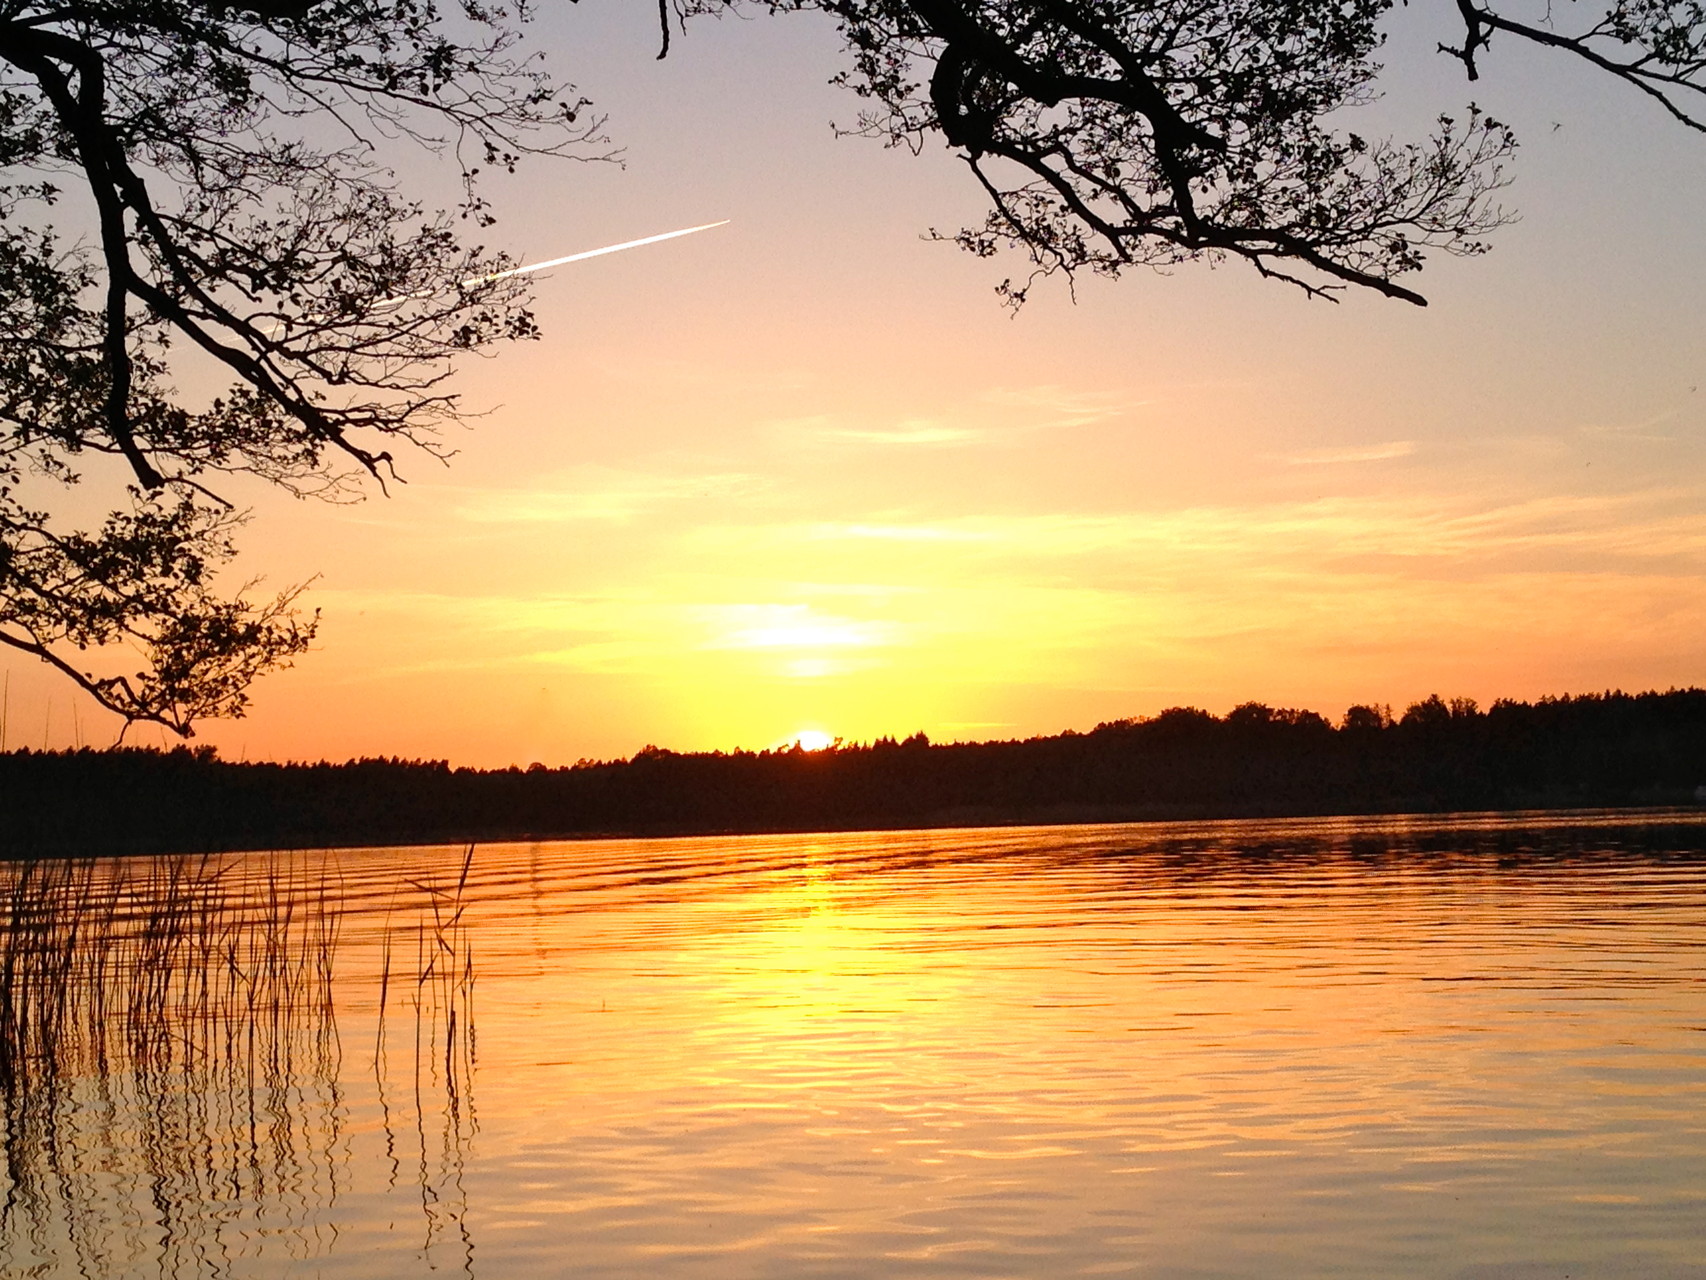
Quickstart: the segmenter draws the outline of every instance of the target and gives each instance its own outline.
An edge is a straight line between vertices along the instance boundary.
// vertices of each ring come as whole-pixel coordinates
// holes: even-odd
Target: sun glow
[[[799,732],[792,737],[792,742],[801,749],[808,752],[820,751],[832,746],[835,740],[830,734],[816,729],[806,729]]]

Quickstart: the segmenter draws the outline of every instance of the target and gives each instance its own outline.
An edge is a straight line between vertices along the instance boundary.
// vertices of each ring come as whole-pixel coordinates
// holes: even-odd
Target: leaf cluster
[[[0,524],[0,641],[58,665],[113,711],[187,732],[196,717],[241,712],[247,679],[303,650],[314,628],[290,613],[291,590],[261,606],[219,595],[214,579],[240,517],[222,492],[221,476],[248,474],[303,496],[353,497],[363,478],[391,481],[399,444],[444,457],[437,430],[458,411],[446,381],[453,355],[537,332],[512,261],[468,240],[493,222],[478,177],[536,154],[596,155],[600,122],[519,47],[525,4],[465,2],[447,13],[431,0],[258,0],[244,5],[205,0],[0,0]],[[48,517],[64,500],[24,501],[24,490],[110,480],[115,467],[129,472],[129,499],[95,531],[62,530]],[[455,169],[462,194],[453,212],[435,212],[400,193],[384,149],[399,141],[427,148]],[[140,648],[147,668],[134,677],[97,676],[69,654],[118,641]],[[226,385],[198,398],[175,385],[194,366]],[[69,242],[54,231],[89,229]]]
[[[1131,267],[1236,260],[1321,298],[1363,288],[1420,305],[1426,302],[1409,281],[1434,251],[1469,257],[1487,252],[1487,236],[1511,218],[1498,201],[1517,142],[1511,130],[1472,105],[1440,114],[1426,137],[1410,140],[1369,137],[1355,130],[1355,111],[1377,98],[1385,31],[1395,0],[759,0],[763,9],[827,11],[839,22],[852,63],[842,77],[868,104],[850,131],[918,151],[939,137],[962,157],[989,200],[982,223],[938,236],[985,258],[1016,248],[1030,260],[1029,275],[1000,286],[1009,303],[1019,306],[1038,277],[1086,272],[1115,277]],[[1523,16],[1524,0],[1456,0],[1465,44],[1441,47],[1475,79],[1492,38],[1538,43],[1633,85],[1691,127],[1702,128],[1706,85],[1706,11],[1698,0],[1585,0]],[[713,13],[737,6],[728,0],[690,0],[683,13]]]
[[[1441,115],[1432,136],[1417,142],[1369,140],[1345,126],[1350,111],[1374,99],[1387,0],[1214,0],[824,0],[840,22],[854,62],[844,77],[869,104],[852,131],[917,150],[938,134],[960,153],[990,200],[985,222],[945,236],[981,257],[1017,246],[1032,260],[1032,274],[1001,290],[1017,306],[1038,276],[1087,271],[1112,277],[1135,265],[1164,268],[1187,262],[1237,259],[1322,297],[1354,285],[1420,304],[1424,299],[1399,280],[1421,268],[1428,250],[1477,255],[1507,215],[1494,201],[1516,141],[1507,128],[1471,107],[1462,120]]]

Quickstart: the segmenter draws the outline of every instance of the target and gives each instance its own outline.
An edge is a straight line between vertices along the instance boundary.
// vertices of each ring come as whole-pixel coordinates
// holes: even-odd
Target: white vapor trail
[[[724,220],[654,235],[560,257],[462,281],[460,287],[467,288],[664,241],[727,225],[731,220]],[[436,290],[427,291],[384,298],[372,305],[370,313],[380,312],[401,306],[408,302],[433,296]],[[275,334],[289,326],[287,321],[274,320],[267,327],[270,333]],[[304,318],[310,321],[326,318],[316,315]]]
[[[668,240],[727,225],[730,220],[725,219],[715,222],[686,228],[580,252],[537,263],[522,266],[491,275],[472,279],[462,282],[466,287],[530,273]]]

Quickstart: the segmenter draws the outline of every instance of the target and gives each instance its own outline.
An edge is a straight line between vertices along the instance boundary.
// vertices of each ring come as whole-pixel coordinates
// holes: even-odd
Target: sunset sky
[[[1369,295],[1325,305],[1235,266],[1181,270],[1042,287],[1014,318],[992,290],[1021,260],[982,261],[920,237],[982,216],[970,174],[939,146],[919,157],[831,134],[859,102],[826,82],[843,64],[832,27],[812,18],[694,23],[658,63],[655,9],[612,0],[548,7],[533,33],[559,71],[604,110],[627,166],[540,162],[490,191],[502,217],[491,240],[531,261],[727,217],[727,227],[559,269],[537,282],[543,339],[470,362],[458,380],[473,418],[449,469],[417,457],[394,495],[341,509],[254,490],[241,571],[277,587],[318,575],[307,602],[324,610],[317,650],[258,687],[249,718],[203,729],[228,758],[432,757],[481,766],[628,755],[650,741],[678,749],[763,748],[810,729],[854,739],[924,730],[935,740],[1031,736],[1190,703],[1219,712],[1249,698],[1324,711],[1440,693],[1481,698],[1706,683],[1706,138],[1666,121],[1650,103],[1532,50],[1495,46],[1474,92],[1434,49],[1438,14],[1405,11],[1389,52],[1389,93],[1359,128],[1419,134],[1434,113],[1476,100],[1522,139],[1509,203],[1523,214],[1483,260],[1434,259],[1419,279],[1427,310]],[[117,723],[41,671],[12,660],[8,746],[111,741]],[[402,170],[421,190],[443,191],[446,176],[415,155]]]

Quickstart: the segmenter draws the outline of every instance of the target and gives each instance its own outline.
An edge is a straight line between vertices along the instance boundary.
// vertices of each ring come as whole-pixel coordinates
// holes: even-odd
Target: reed
[[[430,1255],[453,1232],[466,1258],[471,1258],[472,1243],[467,1236],[462,1178],[467,1146],[477,1128],[471,1085],[476,1063],[473,1005],[475,978],[472,943],[465,916],[475,845],[466,846],[455,878],[448,882],[405,880],[421,897],[412,932],[415,949],[414,973],[405,996],[411,1008],[414,1138],[417,1157],[414,1170],[426,1232],[424,1251]],[[386,1008],[397,940],[407,924],[386,929],[380,987],[375,1078],[384,1077],[380,1065],[387,1051]],[[381,1103],[389,1115],[381,1084]]]
[[[119,861],[53,860],[0,865],[0,1271],[105,1275],[141,1269],[174,1276],[224,1273],[234,1259],[265,1247],[308,1258],[323,1249],[349,1153],[337,1001],[342,905],[335,865],[297,854],[256,859],[175,857]],[[462,1145],[471,1129],[472,955],[462,920],[471,849],[454,884],[430,891],[417,912],[432,953],[409,978],[416,1026],[416,1126],[421,1138],[422,1201],[444,1218],[438,1187],[453,1173],[458,1203]],[[388,932],[380,983],[381,1010],[396,981]],[[427,1134],[433,1112],[443,1115],[439,1159],[429,1162]]]

